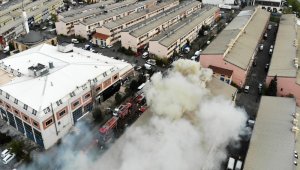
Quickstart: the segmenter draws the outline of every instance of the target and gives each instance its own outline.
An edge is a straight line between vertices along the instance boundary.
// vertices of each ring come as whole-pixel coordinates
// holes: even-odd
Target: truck
[[[102,148],[106,145],[112,142],[114,138],[114,133],[113,131],[115,127],[116,129],[117,123],[119,118],[115,116],[114,116],[108,120],[99,130],[98,142],[100,147]]]
[[[131,103],[127,103],[124,105],[120,105],[119,107],[115,108],[113,112],[113,116],[120,117],[120,118],[124,118],[129,112],[132,106],[132,105]]]

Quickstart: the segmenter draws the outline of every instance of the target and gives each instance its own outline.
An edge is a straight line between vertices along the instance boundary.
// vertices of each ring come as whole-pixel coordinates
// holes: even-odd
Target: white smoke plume
[[[72,170],[82,169],[101,170],[219,170],[221,164],[226,158],[226,146],[232,141],[238,141],[240,132],[244,128],[247,117],[244,110],[236,107],[229,100],[222,96],[212,96],[209,89],[205,88],[207,82],[211,80],[212,74],[212,70],[200,68],[199,63],[187,60],[179,60],[174,63],[172,68],[165,78],[159,73],[153,75],[150,82],[145,88],[146,98],[150,108],[150,112],[146,112],[133,126],[129,127],[122,137],[120,138],[101,156],[91,160],[88,155],[74,153],[68,146],[63,146],[63,153],[56,158],[65,161],[61,169]]]

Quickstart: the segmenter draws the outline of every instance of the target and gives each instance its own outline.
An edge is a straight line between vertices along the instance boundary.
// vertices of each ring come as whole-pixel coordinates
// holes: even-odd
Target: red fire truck
[[[120,117],[120,118],[124,118],[128,113],[132,106],[132,105],[131,103],[127,103],[124,105],[120,105],[119,107],[115,108],[115,110],[113,112],[113,116]]]

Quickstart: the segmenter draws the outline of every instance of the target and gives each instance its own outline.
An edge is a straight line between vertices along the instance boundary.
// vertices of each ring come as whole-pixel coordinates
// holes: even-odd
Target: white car
[[[11,148],[10,148],[3,150],[1,153],[1,158],[5,158],[10,152]]]
[[[156,65],[156,60],[154,59],[149,59],[145,62],[148,64],[154,66]]]
[[[244,91],[245,93],[249,93],[250,87],[251,86],[245,86]]]
[[[143,60],[144,59],[148,57],[149,55],[149,53],[148,52],[144,52],[142,55]]]
[[[8,164],[15,156],[15,155],[13,152],[12,154],[8,154],[5,158],[4,157],[2,161],[3,163],[4,164]]]
[[[264,46],[263,45],[262,43],[259,47],[260,51],[262,51]]]
[[[109,48],[113,47],[110,45],[105,46],[108,48]]]

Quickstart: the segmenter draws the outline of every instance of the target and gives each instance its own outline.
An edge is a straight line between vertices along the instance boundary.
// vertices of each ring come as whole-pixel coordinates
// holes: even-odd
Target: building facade
[[[130,47],[133,51],[139,53],[142,48],[143,50],[145,46],[147,46],[150,39],[156,36],[161,32],[162,32],[166,29],[179,22],[184,18],[189,16],[190,15],[195,11],[201,8],[201,3],[198,1],[193,1],[182,2],[179,6],[170,9],[166,11],[163,15],[158,15],[160,16],[150,18],[140,23],[127,28],[121,31],[121,41],[122,47],[126,48],[127,49]]]
[[[138,12],[117,20],[104,24],[96,29],[96,33],[93,37],[93,43],[99,45],[112,45],[117,42],[121,40],[121,31],[127,28],[144,21],[149,18],[155,16],[164,12],[169,9],[178,5],[179,5],[179,1],[177,0],[169,0],[171,1],[166,1],[158,4],[154,6]],[[106,38],[104,39],[100,39],[104,37]],[[104,36],[99,36],[99,35],[103,35]]]
[[[299,63],[300,55],[298,43],[300,41],[300,37],[299,33],[300,29],[297,24],[297,20],[295,14],[285,14],[287,15],[282,15],[277,34],[276,42],[275,42],[273,54],[271,60],[269,69],[266,80],[266,84],[269,85],[272,79],[276,76],[277,78],[277,95],[280,96],[291,96],[291,95],[295,97],[298,105],[300,104],[300,84]]]
[[[99,16],[100,16],[107,13],[107,14],[113,11],[113,10],[117,10],[130,5],[135,4],[137,0],[126,0],[128,1],[124,1],[108,5],[99,5],[102,3],[106,3],[106,1],[97,3],[99,7],[85,10],[80,9],[76,12],[77,9],[74,10],[76,11],[72,11],[69,13],[62,14],[58,16],[58,22],[55,23],[56,27],[56,31],[58,35],[63,35],[70,36],[75,34],[75,31],[74,26],[85,20]]]
[[[248,71],[252,65],[255,56],[258,50],[258,47],[262,39],[264,33],[269,23],[270,13],[266,11],[259,8],[255,8],[251,9],[246,9],[240,12],[234,20],[229,24],[226,27],[217,37],[202,53],[200,59],[200,64],[205,67],[213,66],[233,71],[232,80],[237,86],[243,87],[245,82]]]
[[[283,5],[284,1],[280,0],[255,0],[255,5],[257,5],[261,8],[266,10],[270,12],[276,13],[279,12],[277,13],[282,13]]]
[[[133,74],[133,69],[131,65],[117,60],[77,48],[68,46],[60,46],[56,47],[47,44],[43,44],[7,58],[1,60],[0,110],[1,112],[0,117],[27,137],[38,144],[43,148],[47,149],[54,145],[58,140],[68,133],[77,121],[92,110],[94,103],[104,100],[112,93],[119,90],[121,80]]]
[[[183,19],[178,23],[168,28],[163,31],[157,36],[153,38],[149,41],[149,47],[148,49],[150,53],[161,58],[170,58],[176,50],[177,54],[186,46],[187,42],[193,42],[197,38],[199,34],[199,30],[201,29],[203,25],[212,25],[216,19],[220,17],[219,8],[215,7],[210,7],[210,6],[197,11],[196,11],[191,15]]]

